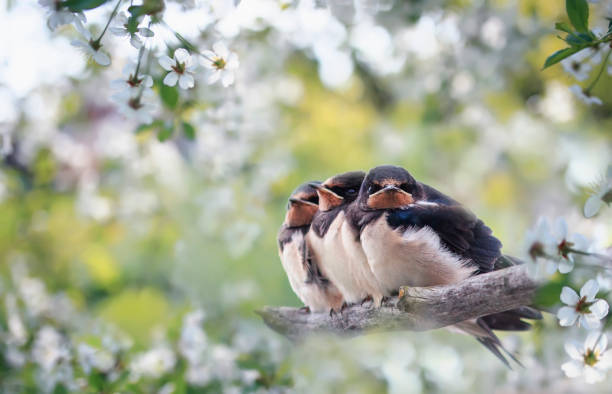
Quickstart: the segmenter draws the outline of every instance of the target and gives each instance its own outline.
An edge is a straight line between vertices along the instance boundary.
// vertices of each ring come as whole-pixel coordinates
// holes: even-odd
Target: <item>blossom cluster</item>
[[[210,85],[220,81],[224,88],[235,83],[235,73],[239,66],[238,54],[231,52],[222,40],[212,44],[212,49],[201,52],[192,44],[176,33],[166,24],[162,24],[169,31],[179,37],[183,46],[175,49],[173,59],[157,49],[148,41],[156,35],[151,24],[161,24],[155,15],[158,9],[142,14],[131,7],[126,10],[120,10],[123,1],[118,0],[102,31],[95,39],[87,27],[87,19],[83,11],[76,11],[67,4],[56,0],[39,0],[39,4],[48,10],[48,26],[52,31],[63,25],[73,25],[83,37],[72,41],[72,45],[80,49],[99,66],[108,66],[112,63],[110,55],[104,48],[102,40],[108,30],[117,37],[127,37],[137,53],[132,65],[128,65],[123,78],[114,85],[120,89],[113,97],[123,115],[144,124],[149,124],[153,121],[156,110],[155,95],[152,89],[152,77],[146,73],[153,72],[154,65],[150,64],[151,57],[157,57],[160,67],[167,72],[163,78],[163,84],[170,87],[178,86],[182,89],[194,89],[196,78],[201,76]]]
[[[227,342],[217,341],[207,334],[205,327],[206,313],[200,308],[184,314],[178,335],[158,335],[149,349],[135,347],[132,339],[113,326],[101,324],[85,313],[76,309],[64,294],[48,294],[45,284],[39,279],[30,276],[22,265],[13,268],[13,283],[2,293],[3,305],[0,309],[0,360],[5,369],[0,374],[8,378],[0,380],[0,392],[34,391],[46,393],[61,392],[153,392],[174,393],[180,384],[193,390],[221,390],[226,393],[280,391],[285,385],[281,382],[275,382],[269,374],[272,361],[264,357],[274,355],[276,344],[270,339],[251,333],[249,338],[243,338],[239,332]],[[32,382],[30,376],[36,377]]]
[[[556,29],[563,33],[568,33],[563,40],[570,46],[554,53],[546,60],[545,67],[547,67],[560,62],[565,72],[579,82],[584,82],[595,76],[586,88],[574,83],[569,89],[579,100],[588,105],[603,105],[602,100],[592,94],[592,90],[606,71],[608,75],[612,75],[612,26],[609,22],[612,17],[612,3],[582,0],[570,0],[565,3],[568,17],[573,26],[560,22],[555,25]],[[594,4],[603,15],[601,22],[606,22],[601,28],[597,26],[589,29],[589,2]]]
[[[612,353],[607,352],[607,337],[602,328],[602,320],[609,314],[609,304],[605,299],[597,298],[600,286],[597,279],[590,279],[581,288],[579,294],[569,286],[563,286],[560,297],[561,301],[564,305],[558,309],[557,316],[559,323],[562,327],[570,327],[576,324],[589,332],[583,346],[573,341],[566,343],[565,348],[571,359],[561,366],[567,377],[574,378],[583,375],[587,383],[596,383],[604,380],[608,369],[612,367]],[[563,218],[556,218],[553,230],[546,218],[540,218],[535,228],[527,234],[527,253],[535,264],[544,259],[545,269],[548,274],[554,274],[557,270],[562,274],[570,274],[574,269],[576,262],[582,263],[588,267],[597,267],[596,263],[601,260],[608,265],[612,258],[595,252],[585,237],[577,233],[569,234],[567,224]],[[603,275],[608,275],[604,264]]]

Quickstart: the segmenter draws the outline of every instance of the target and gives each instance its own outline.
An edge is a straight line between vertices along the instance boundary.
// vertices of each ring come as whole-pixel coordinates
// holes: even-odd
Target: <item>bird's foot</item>
[[[311,311],[309,307],[310,306],[304,306],[300,308],[299,309],[298,311],[303,314],[309,314]]]
[[[373,302],[373,297],[370,295],[369,295],[362,300],[360,305],[362,306],[366,303],[369,302]]]
[[[341,316],[348,307],[349,306],[347,302],[343,302],[343,303],[340,310],[340,311]]]

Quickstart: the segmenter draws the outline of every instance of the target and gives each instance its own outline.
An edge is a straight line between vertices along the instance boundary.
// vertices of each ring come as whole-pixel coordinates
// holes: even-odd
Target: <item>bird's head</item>
[[[320,184],[315,184],[311,183],[310,185],[316,188],[319,199],[319,210],[324,212],[351,202],[357,198],[362,182],[365,176],[364,171],[352,171],[333,176]]]
[[[304,183],[294,190],[289,198],[285,220],[285,224],[289,227],[299,227],[309,225],[311,224],[314,216],[318,209],[319,198],[316,189],[310,184],[320,184],[320,182],[311,182],[309,183]]]
[[[373,168],[368,173],[361,187],[359,195],[359,204],[361,209],[367,210],[390,209],[399,208],[413,203],[420,198],[421,191],[418,182],[402,167],[386,165]]]

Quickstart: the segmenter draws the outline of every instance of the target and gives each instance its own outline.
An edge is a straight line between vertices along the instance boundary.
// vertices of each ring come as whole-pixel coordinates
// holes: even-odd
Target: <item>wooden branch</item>
[[[402,330],[421,331],[439,328],[451,325],[467,320],[520,307],[531,303],[538,284],[529,277],[524,266],[515,266],[475,276],[454,285],[430,287],[401,287],[399,296],[386,301],[381,308],[375,308],[370,305],[353,305],[346,308],[342,313],[331,316],[327,313],[305,313],[296,308],[286,307],[266,307],[258,313],[269,327],[292,340],[298,340],[308,335],[319,333],[329,333],[347,336],[356,336],[368,331],[397,331]]]

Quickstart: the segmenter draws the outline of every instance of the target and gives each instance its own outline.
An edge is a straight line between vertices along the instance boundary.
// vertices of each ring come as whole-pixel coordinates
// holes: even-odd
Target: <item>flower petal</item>
[[[551,275],[555,273],[557,269],[558,265],[555,261],[549,260],[547,260],[546,263],[545,270],[548,275]]]
[[[599,319],[603,318],[607,315],[609,310],[609,306],[607,302],[602,299],[598,299],[600,300],[595,301],[589,308],[592,314]]]
[[[143,27],[138,29],[138,33],[144,37],[152,37],[154,36],[154,32],[151,29]]]
[[[106,66],[110,65],[111,61],[109,56],[105,53],[100,51],[96,51],[93,56],[94,61],[100,65],[102,66]]]
[[[225,43],[221,41],[217,41],[219,42],[214,43],[212,47],[214,52],[219,56],[225,59],[227,58],[229,54],[229,50]]]
[[[591,279],[584,284],[580,291],[580,297],[586,297],[587,301],[591,301],[594,300],[599,290],[599,286],[597,281],[595,279]]]
[[[202,55],[205,59],[206,57],[206,62],[211,62],[217,55],[213,52],[209,50],[204,50],[202,53]]]
[[[565,344],[564,347],[569,356],[573,359],[578,360],[583,360],[582,347],[581,345],[574,341],[572,341]]]
[[[577,293],[572,289],[570,287],[564,286],[561,293],[560,298],[562,302],[568,305],[576,305],[579,300],[579,297]]]
[[[584,348],[585,352],[588,350],[592,350],[595,348],[595,344],[597,343],[600,338],[600,333],[598,332],[590,332],[587,336],[584,343]]]
[[[555,221],[555,231],[557,236],[562,240],[566,238],[568,230],[566,221],[562,217],[558,217]]]
[[[232,52],[229,56],[226,61],[226,69],[231,69],[229,70],[236,69],[239,67],[239,60],[237,54]]]
[[[207,79],[207,83],[209,84],[213,84],[219,80],[221,76],[221,72],[219,71],[214,71],[210,73]]]
[[[563,370],[567,377],[573,378],[577,377],[581,375],[584,367],[583,363],[576,360],[572,360],[565,363],[561,366],[562,371]]]
[[[605,374],[601,371],[597,369],[590,366],[586,366],[584,367],[584,371],[585,381],[589,384],[591,384],[603,381],[605,377]]]
[[[558,310],[557,316],[559,320],[559,324],[562,326],[569,326],[573,325],[576,321],[578,317],[578,313],[576,312],[574,308],[568,307],[563,307]]]
[[[560,273],[564,274],[568,273],[572,271],[574,267],[574,262],[570,255],[569,254],[568,259],[562,259],[560,260],[558,268]]]
[[[582,314],[579,318],[579,326],[580,326],[587,330],[592,330],[597,329],[601,327],[601,323],[600,319],[599,319],[592,314]]]
[[[134,48],[139,49],[141,48],[143,44],[142,41],[138,35],[134,34],[132,34],[130,38],[130,43]]]
[[[230,71],[226,71],[222,73],[222,79],[221,79],[223,87],[227,87],[233,84],[235,80],[235,76],[233,72]]]
[[[188,89],[193,87],[194,85],[194,77],[190,74],[184,74],[179,77],[179,86],[183,89]]]
[[[178,48],[174,53],[174,57],[178,63],[185,63],[187,60],[191,58],[189,53],[186,49],[182,48]]]
[[[145,77],[144,75],[143,85],[148,88],[152,87],[153,85],[153,80],[151,76],[150,75],[146,75]]]
[[[168,71],[170,71],[172,70],[172,66],[176,65],[175,64],[174,60],[169,57],[169,56],[164,55],[160,57],[159,56],[158,61],[161,67]]]
[[[602,200],[601,200],[600,196],[596,195],[591,195],[587,200],[584,206],[584,213],[585,217],[590,218],[596,215],[601,208],[603,204]]]
[[[129,34],[128,30],[123,27],[110,27],[109,30],[114,34],[121,37],[129,35]]]
[[[166,76],[163,81],[164,84],[168,86],[175,86],[179,78],[177,73],[173,71],[170,71]]]

